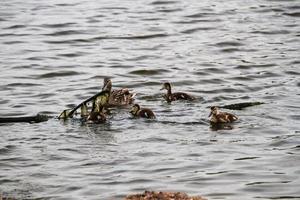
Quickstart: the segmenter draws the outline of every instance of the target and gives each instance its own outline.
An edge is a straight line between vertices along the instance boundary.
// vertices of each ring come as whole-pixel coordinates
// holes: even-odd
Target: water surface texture
[[[151,190],[183,191],[191,195],[202,195],[210,199],[248,200],[253,199],[300,199],[300,75],[300,19],[300,5],[298,0],[258,0],[250,1],[228,0],[209,1],[187,0],[113,0],[109,1],[99,0],[50,0],[46,1],[32,0],[0,0],[0,117],[24,116],[42,113],[56,117],[63,109],[72,107],[99,91],[105,76],[112,78],[114,88],[126,87],[137,93],[136,102],[143,106],[151,108],[157,115],[157,120],[133,119],[128,113],[128,109],[114,110],[107,124],[84,124],[76,120],[63,122],[54,118],[46,122],[35,124],[0,124],[0,193],[22,199],[96,199],[122,199],[126,194]],[[239,116],[240,120],[228,130],[211,128],[208,121],[209,106],[239,103],[259,100],[265,104],[231,112]],[[175,102],[169,105],[162,100],[161,84],[165,81],[171,81],[175,91],[183,91],[198,97],[195,102]]]

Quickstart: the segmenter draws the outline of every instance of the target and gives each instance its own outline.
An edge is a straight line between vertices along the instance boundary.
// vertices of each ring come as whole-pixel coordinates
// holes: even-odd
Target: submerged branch
[[[109,97],[109,92],[107,91],[102,91],[89,98],[79,104],[74,108],[70,110],[65,110],[60,114],[58,118],[61,119],[63,119],[72,118],[75,112],[80,108],[85,107],[84,111],[86,108],[86,104],[92,101],[93,101],[92,110],[93,112],[96,108],[94,107],[98,107],[98,109],[100,109],[99,106],[103,106],[106,104],[107,104]],[[96,102],[97,100],[97,104]],[[83,110],[82,108],[81,110]]]
[[[15,123],[19,122],[34,123],[38,123],[42,122],[47,121],[50,117],[46,115],[42,115],[38,114],[34,116],[20,117],[14,117],[0,118],[0,123]]]
[[[68,116],[72,116],[76,110],[80,108],[82,106],[95,99],[99,96],[104,94],[108,92],[105,91],[102,91],[98,93],[91,97],[79,104],[69,112]]]

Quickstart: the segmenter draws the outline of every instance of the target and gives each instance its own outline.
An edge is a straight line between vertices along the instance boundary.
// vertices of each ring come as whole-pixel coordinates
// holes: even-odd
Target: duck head
[[[219,112],[219,108],[216,106],[212,106],[211,109],[211,111],[208,117],[210,117],[212,115],[217,115]]]
[[[130,112],[132,115],[136,115],[140,109],[140,106],[138,104],[134,104],[132,107],[132,108]]]
[[[106,77],[107,78],[104,78],[103,84],[102,91],[109,91],[110,92],[112,88],[112,83],[110,79]]]
[[[171,91],[171,84],[169,82],[165,82],[164,84],[163,82],[163,85],[161,89],[159,90],[164,90],[164,89],[168,91]]]

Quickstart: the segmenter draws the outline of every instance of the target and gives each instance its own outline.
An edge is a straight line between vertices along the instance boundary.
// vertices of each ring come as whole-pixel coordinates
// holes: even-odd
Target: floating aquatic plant
[[[77,110],[80,109],[80,114],[82,118],[86,118],[91,112],[102,112],[102,108],[106,106],[108,102],[109,98],[109,92],[107,91],[102,91],[84,101],[76,106],[75,108],[71,109],[67,109],[62,111],[60,115],[59,114],[58,119],[63,119],[65,120],[73,117]],[[92,103],[91,111],[89,113],[88,105],[87,107],[88,103]]]

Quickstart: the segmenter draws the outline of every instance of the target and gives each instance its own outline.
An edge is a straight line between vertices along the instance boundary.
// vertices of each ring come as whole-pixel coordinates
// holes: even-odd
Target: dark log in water
[[[223,106],[219,106],[219,108],[222,108],[234,110],[241,110],[247,107],[259,105],[264,104],[263,102],[243,102],[245,103],[240,103],[227,105]]]
[[[42,115],[38,114],[34,116],[20,117],[14,117],[0,118],[0,123],[17,123],[22,122],[33,123],[37,123],[47,121],[50,117],[46,115]]]

